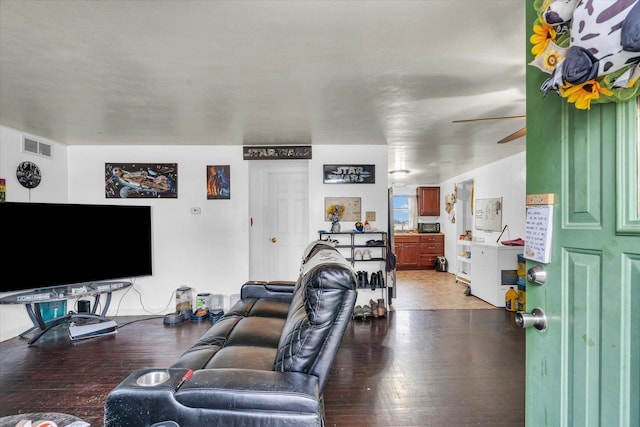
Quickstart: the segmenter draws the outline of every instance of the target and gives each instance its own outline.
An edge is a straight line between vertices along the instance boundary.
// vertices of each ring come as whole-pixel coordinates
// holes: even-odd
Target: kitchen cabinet
[[[517,283],[518,255],[523,252],[524,247],[520,246],[508,246],[486,243],[479,243],[474,241],[471,245],[471,258],[473,261],[473,269],[471,273],[471,294],[497,307],[505,307],[505,293],[511,285],[517,290]]]
[[[395,236],[395,244],[396,266],[397,270],[406,270],[431,269],[435,268],[436,260],[438,256],[444,256],[444,234],[438,233],[431,233],[427,234],[418,234],[406,236],[406,235]]]
[[[444,234],[438,233],[431,234],[424,234],[420,236],[420,267],[424,269],[430,269],[435,268],[436,260],[438,256],[444,256]]]
[[[418,269],[420,262],[420,236],[417,235],[413,236],[399,236],[395,235],[395,241],[396,269]]]
[[[417,187],[417,196],[418,216],[440,216],[440,187],[428,186],[430,187]]]

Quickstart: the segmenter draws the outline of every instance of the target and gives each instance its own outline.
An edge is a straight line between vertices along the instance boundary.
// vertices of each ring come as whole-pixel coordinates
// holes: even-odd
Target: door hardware
[[[543,285],[546,281],[547,277],[547,273],[543,265],[536,265],[528,269],[527,274],[527,280],[537,285]]]
[[[542,309],[535,308],[529,313],[521,312],[517,312],[515,317],[515,321],[517,325],[523,328],[535,327],[538,331],[544,331],[547,326],[547,321],[546,316]]]

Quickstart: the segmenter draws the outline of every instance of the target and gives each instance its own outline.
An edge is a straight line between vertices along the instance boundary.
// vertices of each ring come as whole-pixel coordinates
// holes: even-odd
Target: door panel
[[[579,110],[555,93],[542,97],[539,87],[547,76],[533,67],[527,67],[527,194],[555,194],[550,263],[542,264],[527,260],[527,268],[541,264],[547,271],[547,280],[542,286],[527,282],[527,309],[543,309],[547,318],[547,328],[542,332],[530,327],[526,333],[526,426],[640,426],[640,316],[637,308],[640,303],[640,234],[635,230],[638,226],[638,132],[636,99],[624,103],[592,104],[590,110]],[[527,1],[528,29],[536,18],[532,1]]]
[[[300,264],[300,255],[308,243],[308,162],[303,160],[273,161],[254,161],[250,166],[250,209],[252,221],[250,232],[250,280],[268,281],[273,280],[297,280]]]

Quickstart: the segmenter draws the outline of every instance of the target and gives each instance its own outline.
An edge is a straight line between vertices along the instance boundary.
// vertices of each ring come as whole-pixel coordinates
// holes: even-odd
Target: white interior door
[[[265,160],[263,161],[252,161],[250,165],[250,214],[252,221],[250,233],[250,280],[296,280],[299,272],[301,255],[308,243],[308,162],[304,160]]]

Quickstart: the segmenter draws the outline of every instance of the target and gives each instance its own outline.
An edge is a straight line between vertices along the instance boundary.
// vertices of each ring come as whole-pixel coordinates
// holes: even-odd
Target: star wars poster
[[[209,165],[207,168],[207,199],[230,199],[230,165]]]
[[[105,198],[177,198],[177,173],[178,175],[177,163],[105,163]]]

